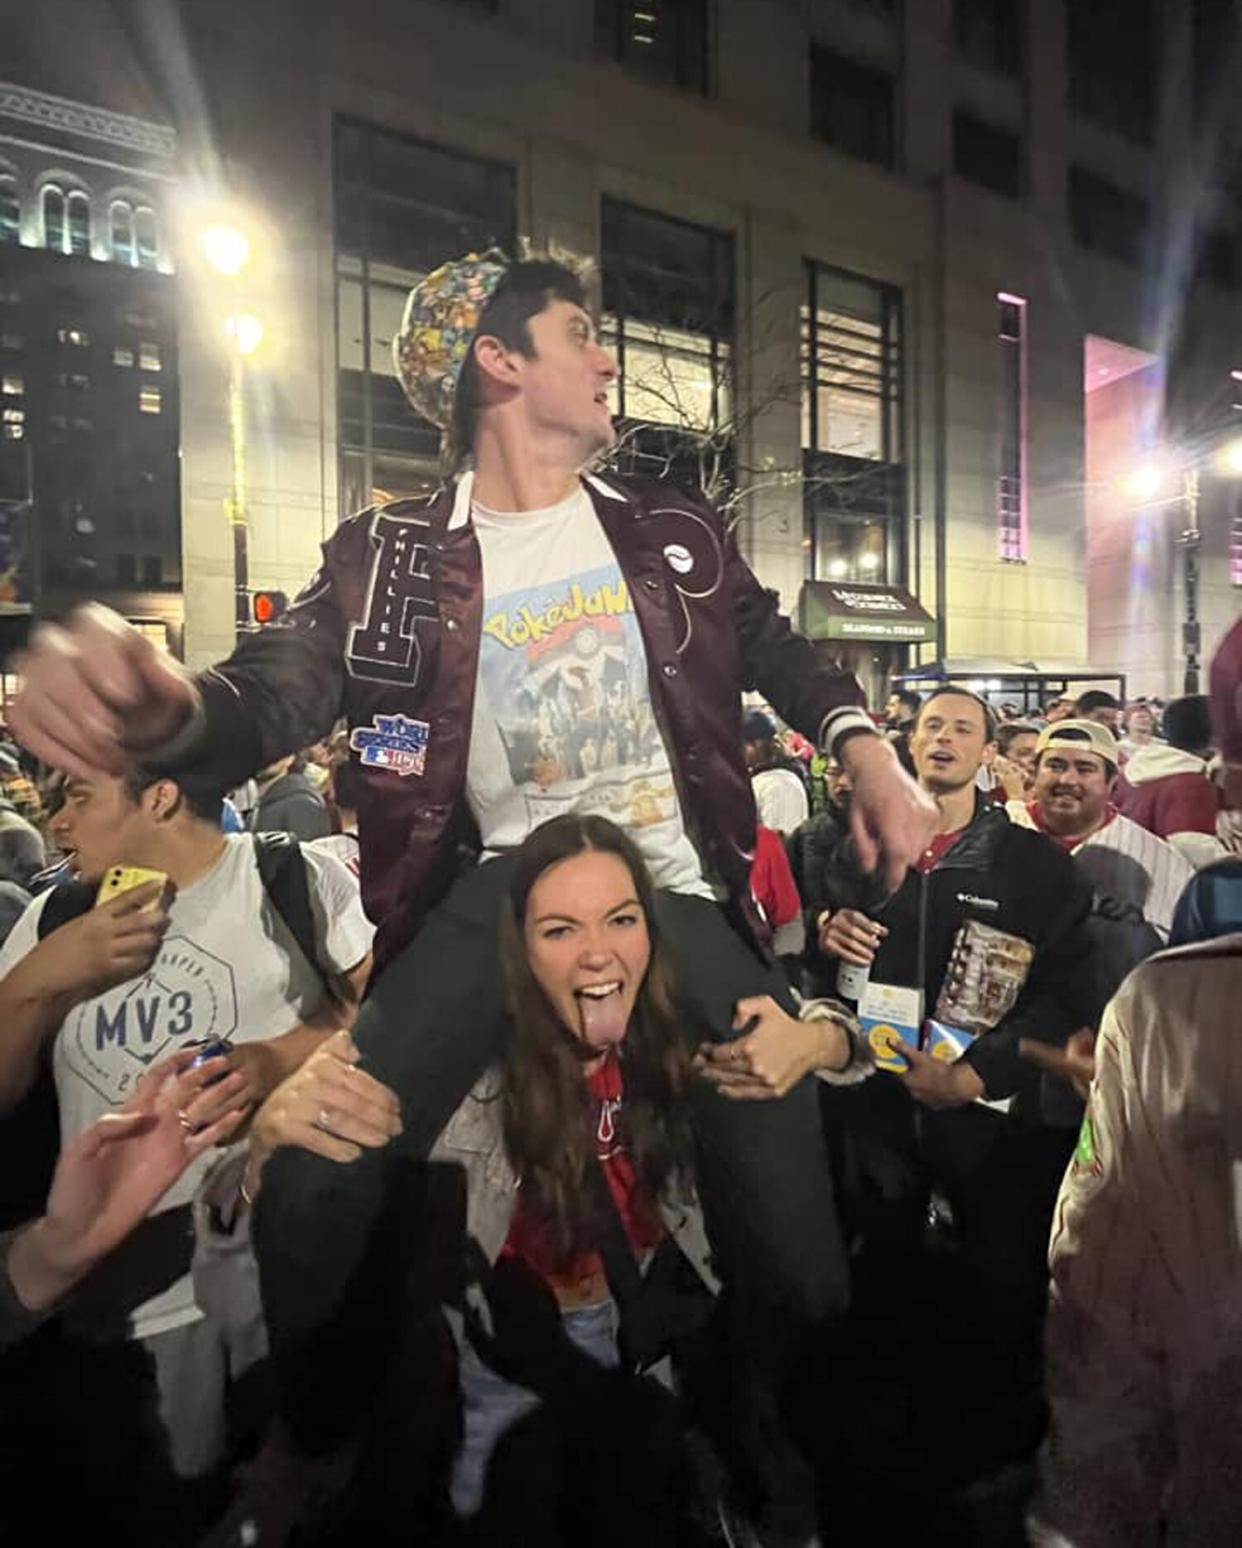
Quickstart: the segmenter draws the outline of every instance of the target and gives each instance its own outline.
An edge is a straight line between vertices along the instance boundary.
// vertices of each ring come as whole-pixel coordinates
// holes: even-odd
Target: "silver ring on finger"
[[[325,1106],[320,1108],[318,1113],[313,1122],[313,1126],[324,1132],[331,1132],[330,1127],[331,1113],[329,1108]]]
[[[178,1110],[177,1115],[178,1121],[183,1130],[188,1134],[193,1133],[195,1128],[194,1124],[188,1117],[184,1110]]]

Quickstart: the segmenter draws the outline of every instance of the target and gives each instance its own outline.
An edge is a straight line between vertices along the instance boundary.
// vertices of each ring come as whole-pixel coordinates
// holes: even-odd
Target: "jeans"
[[[475,1516],[483,1503],[489,1460],[505,1433],[540,1404],[539,1395],[503,1377],[486,1364],[468,1341],[463,1342],[459,1362],[459,1377],[463,1402],[463,1437],[453,1468],[450,1492],[452,1504],[459,1517]],[[598,1305],[561,1311],[565,1334],[576,1347],[603,1368],[615,1368],[619,1362],[617,1309],[611,1299]]]

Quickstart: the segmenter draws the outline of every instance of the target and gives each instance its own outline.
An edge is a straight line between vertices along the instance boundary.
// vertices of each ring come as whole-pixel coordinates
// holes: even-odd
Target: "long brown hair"
[[[672,984],[654,910],[654,890],[638,849],[618,827],[602,817],[571,814],[551,819],[533,832],[520,848],[501,924],[501,960],[511,1024],[503,1071],[503,1132],[510,1161],[522,1180],[524,1205],[551,1233],[553,1246],[568,1259],[594,1243],[598,1214],[594,1201],[595,1140],[580,1047],[534,977],[526,950],[524,928],[529,895],[540,876],[557,863],[590,850],[615,855],[627,866],[646,921],[652,952],[620,1050],[625,1088],[618,1132],[651,1200],[689,1181],[691,1145],[684,1093],[690,1074],[690,1053],[675,1016]]]

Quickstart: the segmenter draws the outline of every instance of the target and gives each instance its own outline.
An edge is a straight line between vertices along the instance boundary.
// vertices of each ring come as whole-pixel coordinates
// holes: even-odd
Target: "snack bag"
[[[934,1012],[935,1021],[976,1036],[991,1030],[1012,1010],[1029,972],[1035,950],[1029,941],[976,920],[967,920],[958,931]]]

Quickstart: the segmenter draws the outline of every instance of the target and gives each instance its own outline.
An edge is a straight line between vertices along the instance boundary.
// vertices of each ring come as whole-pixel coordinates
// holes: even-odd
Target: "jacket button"
[[[666,678],[675,678],[678,674],[678,669],[676,665],[672,663],[665,663],[661,669]]]
[[[450,632],[456,632],[460,626],[458,620],[454,617],[450,617],[445,620],[445,628]]]
[[[662,584],[659,579],[652,577],[647,577],[643,583],[646,589],[654,593],[659,592],[662,588]]]

